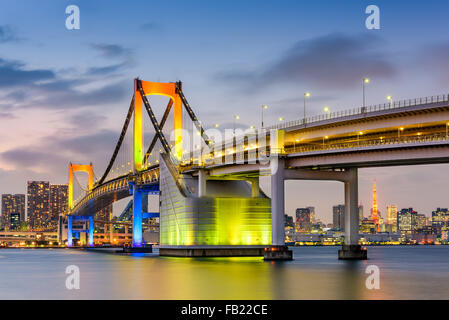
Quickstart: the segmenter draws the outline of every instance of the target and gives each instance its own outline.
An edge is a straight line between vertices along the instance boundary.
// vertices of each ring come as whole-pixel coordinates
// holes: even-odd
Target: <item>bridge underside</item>
[[[104,194],[96,198],[87,201],[84,206],[75,211],[70,215],[77,216],[88,216],[93,215],[98,212],[102,209],[118,201],[127,197],[131,196],[129,189],[125,189],[121,190],[118,190],[110,193]]]
[[[318,152],[311,154],[292,154],[287,157],[287,167],[293,168],[312,169],[354,168],[382,167],[391,166],[420,165],[438,164],[449,163],[449,141],[426,145],[406,144],[398,146],[391,146],[367,148],[339,150],[329,150]]]

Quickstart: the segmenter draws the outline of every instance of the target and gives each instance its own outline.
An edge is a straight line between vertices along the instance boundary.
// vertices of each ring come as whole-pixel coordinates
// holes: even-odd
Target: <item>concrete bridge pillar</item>
[[[143,191],[133,184],[133,236],[132,247],[139,248],[143,246],[142,224],[143,214],[142,202],[143,196]]]
[[[72,216],[69,216],[68,214],[67,218],[68,234],[67,232],[68,242],[68,247],[72,247],[73,245],[73,240],[72,223]]]
[[[203,197],[206,196],[206,192],[207,192],[206,188],[207,178],[207,173],[204,171],[206,170],[199,170],[198,173],[198,195],[199,197]]]
[[[358,168],[348,169],[348,175],[344,182],[345,194],[345,241],[341,251],[339,249],[339,259],[346,260],[363,260],[367,259],[367,251],[359,246],[359,224],[358,201]]]
[[[94,238],[93,234],[94,228],[93,216],[89,216],[88,219],[88,245],[89,247],[93,247],[94,245]]]
[[[277,159],[272,161],[271,168],[271,196],[272,218],[272,245],[277,246],[281,246],[285,245],[285,231],[284,220],[285,208],[284,173],[284,159]]]
[[[260,196],[260,189],[259,178],[255,178],[250,181],[251,183],[252,193],[252,197],[255,198],[259,198]]]

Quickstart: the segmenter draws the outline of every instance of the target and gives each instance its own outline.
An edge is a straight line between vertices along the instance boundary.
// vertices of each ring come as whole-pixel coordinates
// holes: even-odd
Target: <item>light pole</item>
[[[261,114],[261,127],[263,130],[264,126],[264,110],[268,109],[268,106],[266,105],[262,105]]]
[[[398,130],[398,142],[400,142],[401,138],[401,132],[405,131],[404,130],[403,126],[402,128],[401,126]]]
[[[360,135],[361,137],[364,133],[361,131],[360,131],[357,136],[357,142],[359,148],[360,146]]]
[[[393,106],[393,100],[392,96],[387,96],[387,100],[391,101],[390,102],[390,110]]]
[[[304,93],[304,115],[303,122],[305,126],[306,124],[306,98],[308,98],[312,95],[308,92]]]
[[[237,122],[235,121],[240,119],[240,116],[236,115],[234,115],[233,124],[233,135],[235,136],[236,123]]]
[[[329,139],[329,137],[328,136],[324,136],[323,139],[323,149],[325,146],[325,140]]]
[[[281,122],[281,126],[282,126],[284,122],[284,118],[282,117],[280,117],[279,120]]]
[[[323,108],[325,109],[323,109],[326,114],[327,112],[327,114],[330,119],[330,109],[327,105],[326,107]]]
[[[366,92],[365,88],[366,84],[369,84],[370,83],[370,79],[368,78],[364,78],[362,82],[363,92],[363,112],[366,112],[366,95],[365,90]]]

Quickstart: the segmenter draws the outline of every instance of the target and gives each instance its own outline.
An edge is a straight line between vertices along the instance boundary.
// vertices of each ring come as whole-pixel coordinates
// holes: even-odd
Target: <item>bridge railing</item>
[[[314,123],[322,121],[335,119],[358,115],[362,115],[374,112],[397,109],[401,108],[445,102],[449,102],[449,95],[434,95],[436,96],[431,96],[419,98],[403,100],[389,102],[387,103],[363,107],[332,112],[318,115],[302,119],[286,122],[266,128],[267,130],[278,129],[282,129]]]
[[[449,138],[446,134],[440,133],[438,134],[426,135],[410,137],[409,136],[405,137],[388,138],[358,141],[358,142],[329,143],[324,143],[319,145],[295,146],[290,146],[285,148],[286,153],[303,153],[319,151],[323,151],[338,150],[347,149],[362,148],[376,146],[392,145],[405,144],[414,144],[434,142],[443,141],[449,141]]]

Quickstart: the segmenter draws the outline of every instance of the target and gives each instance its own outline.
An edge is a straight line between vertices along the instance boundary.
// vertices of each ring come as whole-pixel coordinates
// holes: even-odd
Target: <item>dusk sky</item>
[[[233,114],[240,114],[239,126],[260,125],[260,106],[266,103],[265,124],[275,124],[280,116],[289,120],[302,119],[303,93],[309,91],[312,95],[308,103],[308,115],[320,114],[326,105],[333,111],[360,107],[362,100],[361,79],[368,76],[372,81],[367,88],[367,104],[385,103],[387,94],[397,100],[449,93],[449,18],[449,2],[439,0],[417,1],[367,1],[357,0],[335,1],[262,0],[218,1],[209,0],[167,1],[136,0],[132,1],[95,0],[83,1],[16,0],[0,2],[0,193],[26,193],[26,180],[49,180],[54,183],[67,183],[68,162],[94,163],[96,175],[101,175],[114,148],[132,96],[133,78],[164,82],[183,81],[183,90],[202,123],[209,127],[218,122],[222,127],[232,127]],[[449,165],[360,169],[360,200],[365,208],[365,216],[369,213],[373,180],[377,179],[379,209],[384,216],[386,204],[396,204],[399,208],[410,207],[428,216],[436,207],[449,207],[447,183],[449,176]],[[296,207],[315,206],[318,218],[331,223],[332,206],[343,202],[343,185],[335,182],[304,182],[287,182],[287,213],[293,215]],[[381,30],[368,30],[365,26],[365,8],[372,4],[380,6]],[[67,5],[79,5],[81,21],[80,30],[67,30],[65,25]]]

